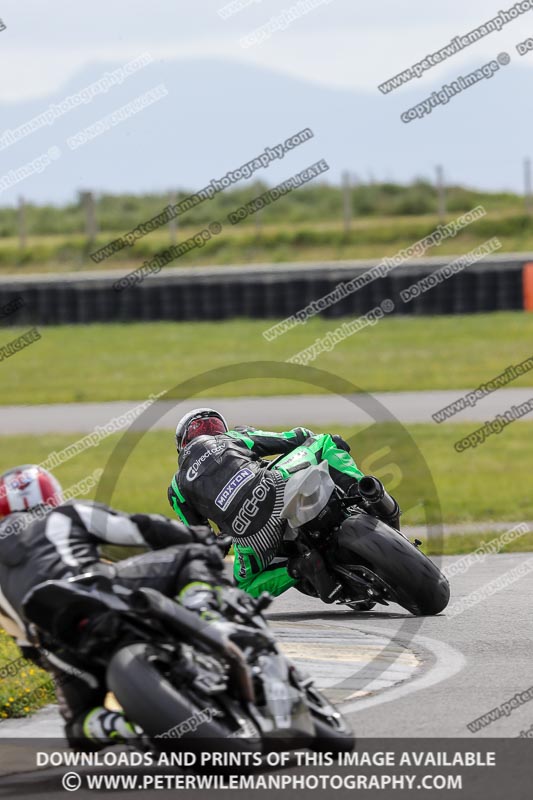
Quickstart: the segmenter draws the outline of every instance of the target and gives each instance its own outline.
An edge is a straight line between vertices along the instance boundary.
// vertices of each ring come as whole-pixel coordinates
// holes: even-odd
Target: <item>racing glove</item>
[[[349,453],[351,449],[350,445],[339,435],[335,434],[330,436],[335,444],[336,444],[338,448],[344,450]]]
[[[199,613],[202,618],[208,621],[236,620],[259,613],[270,602],[270,598],[266,595],[258,599],[254,599],[244,592],[235,587],[208,583],[201,581],[195,581],[186,585],[178,595],[178,601],[189,610]]]
[[[135,514],[130,517],[138,527],[147,543],[151,549],[159,549],[174,545],[197,543],[208,545],[216,544],[216,537],[211,528],[205,525],[188,526],[176,520],[172,520],[162,515]]]

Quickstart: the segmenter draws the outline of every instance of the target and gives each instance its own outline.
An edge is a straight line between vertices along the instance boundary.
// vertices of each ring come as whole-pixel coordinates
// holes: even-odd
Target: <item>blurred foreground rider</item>
[[[108,710],[103,706],[106,688],[98,678],[86,671],[83,664],[63,660],[61,651],[43,654],[38,648],[38,633],[24,615],[23,601],[28,591],[44,581],[65,579],[88,572],[98,572],[133,590],[142,587],[151,587],[170,597],[177,597],[186,606],[200,612],[216,605],[216,586],[226,583],[222,575],[223,561],[212,532],[208,528],[187,526],[159,515],[137,514],[127,515],[95,502],[71,502],[63,504],[61,487],[53,475],[36,465],[25,465],[12,469],[0,476],[0,625],[16,639],[24,655],[52,673],[67,737],[71,741],[85,739],[89,748],[96,748],[138,735],[122,713]],[[148,547],[153,551],[112,564],[101,561],[98,547],[105,544]]]

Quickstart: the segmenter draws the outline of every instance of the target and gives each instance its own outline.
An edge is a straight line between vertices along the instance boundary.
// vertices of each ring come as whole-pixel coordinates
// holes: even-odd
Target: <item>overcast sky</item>
[[[0,5],[0,137],[100,76],[104,71],[148,52],[154,62],[124,83],[6,148],[0,147],[0,177],[59,145],[62,155],[50,170],[36,172],[0,187],[0,205],[16,202],[20,191],[29,199],[61,201],[74,195],[81,185],[100,191],[166,191],[171,183],[195,189],[274,142],[303,127],[312,127],[316,138],[292,159],[291,168],[307,166],[297,159],[328,157],[331,169],[326,179],[336,183],[346,168],[367,179],[410,181],[419,176],[434,177],[436,164],[444,164],[447,181],[484,188],[523,190],[523,158],[533,156],[530,132],[533,114],[529,101],[533,51],[520,57],[515,46],[533,35],[533,9],[401,87],[385,97],[377,86],[511,7],[516,0],[267,0],[4,0]],[[512,59],[493,80],[486,80],[407,125],[401,115],[443,85],[507,53]],[[167,99],[156,103],[79,149],[69,150],[65,139],[159,83],[168,83]],[[243,38],[295,7],[299,17],[261,43],[243,48]],[[286,178],[288,166],[281,160],[260,177],[271,182]],[[230,4],[246,6],[230,15],[219,12]]]
[[[250,5],[224,20],[217,12],[228,0],[93,0],[86,2],[71,0],[2,0],[0,17],[8,28],[0,33],[0,61],[3,79],[0,83],[0,100],[12,101],[45,95],[58,89],[82,67],[101,61],[115,61],[121,63],[147,49],[156,58],[222,58],[246,64],[256,64],[333,87],[362,88],[375,91],[378,84],[449,42],[452,37],[465,33],[513,5],[512,0],[410,0],[402,3],[395,0],[325,0],[265,42],[245,49],[240,44],[240,39],[282,11],[295,5],[298,0],[250,0]],[[533,10],[453,58],[453,68],[494,58],[501,51],[513,52],[516,44],[533,34]],[[432,82],[448,68],[444,64],[430,71],[425,81]],[[519,60],[522,66],[533,66],[533,52]]]

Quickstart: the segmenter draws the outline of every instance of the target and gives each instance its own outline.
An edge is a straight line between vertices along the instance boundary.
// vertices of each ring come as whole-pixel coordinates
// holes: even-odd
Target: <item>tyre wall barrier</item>
[[[328,265],[307,268],[274,265],[270,268],[215,269],[166,273],[148,276],[139,284],[117,292],[113,287],[118,275],[95,274],[87,277],[18,279],[9,277],[0,280],[0,325],[31,325],[170,320],[221,320],[241,317],[281,319],[289,316],[332,291],[340,284],[358,277],[369,267]],[[421,315],[460,314],[533,308],[533,264],[511,257],[468,267],[404,303],[401,293],[445,264],[447,260],[397,267],[384,277],[378,278],[334,303],[320,312],[326,318],[361,316],[389,297],[395,304],[395,313]]]

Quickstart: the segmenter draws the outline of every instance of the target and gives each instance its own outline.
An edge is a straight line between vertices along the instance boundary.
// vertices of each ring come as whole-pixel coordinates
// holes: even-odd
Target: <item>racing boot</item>
[[[305,554],[297,556],[289,560],[287,567],[289,575],[297,580],[305,580],[312,586],[321,600],[328,604],[333,603],[339,596],[342,590],[342,584],[328,570],[320,553],[316,550],[309,550]]]
[[[219,621],[223,619],[220,609],[220,594],[222,591],[222,587],[199,581],[195,581],[186,585],[179,594],[177,600],[186,608],[197,613],[207,621]]]
[[[235,644],[243,651],[257,647],[262,648],[274,645],[272,637],[263,620],[263,625],[258,625],[258,620],[264,607],[269,604],[270,597],[266,594],[257,599],[252,598],[244,592],[234,587],[213,585],[201,582],[192,582],[183,588],[178,597],[179,602],[188,609],[199,614],[219,636],[222,645],[234,651]],[[255,623],[252,627],[249,623],[253,616]]]
[[[98,750],[111,745],[126,744],[129,740],[138,739],[142,736],[142,731],[127,720],[123,712],[119,711],[111,711],[101,705],[77,716],[73,721],[67,723],[66,729],[68,740],[76,749],[93,750]]]

